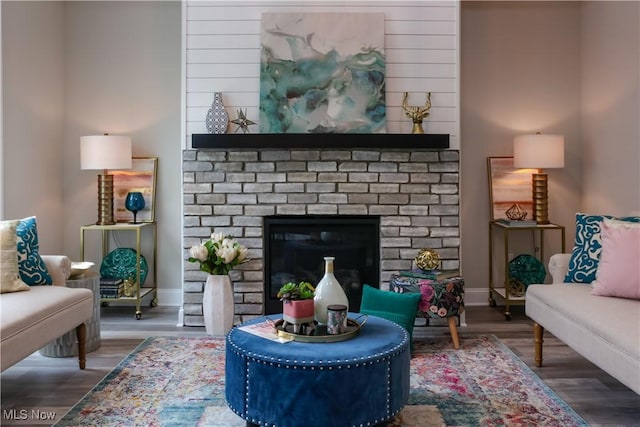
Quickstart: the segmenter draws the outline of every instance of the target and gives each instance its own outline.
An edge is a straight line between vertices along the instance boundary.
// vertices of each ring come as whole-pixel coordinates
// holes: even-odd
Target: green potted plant
[[[308,282],[302,281],[297,284],[292,282],[287,283],[280,288],[277,296],[283,303],[283,319],[286,325],[288,323],[294,325],[294,333],[297,333],[300,325],[313,322],[314,318],[314,304],[315,288]]]

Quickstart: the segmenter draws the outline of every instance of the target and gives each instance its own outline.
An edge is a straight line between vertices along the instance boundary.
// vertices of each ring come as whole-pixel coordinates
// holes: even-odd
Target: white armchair
[[[81,369],[85,369],[86,355],[86,322],[92,317],[94,310],[94,299],[92,290],[77,288],[68,288],[64,285],[71,272],[71,262],[67,256],[42,256],[55,286],[41,285],[31,287],[26,291],[4,293],[0,294],[0,352],[2,356],[0,363],[0,370],[4,370],[68,331],[75,329],[78,341],[79,365]]]

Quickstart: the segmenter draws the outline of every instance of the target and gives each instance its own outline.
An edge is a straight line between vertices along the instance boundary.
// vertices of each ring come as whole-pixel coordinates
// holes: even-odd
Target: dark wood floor
[[[45,418],[53,413],[56,421],[80,399],[147,336],[185,335],[204,336],[203,328],[187,327],[177,328],[177,308],[158,307],[144,309],[142,320],[136,321],[131,307],[104,307],[101,314],[101,347],[88,355],[87,369],[83,371],[77,369],[77,358],[47,358],[36,353],[3,372],[0,377],[2,418],[0,425],[52,425],[52,420],[34,420],[32,410],[37,411]],[[553,390],[593,426],[640,426],[640,395],[633,392],[550,335],[545,336],[544,368],[535,368],[533,360],[532,322],[524,316],[522,307],[512,308],[512,321],[505,321],[500,308],[478,307],[468,307],[466,315],[467,326],[460,328],[460,339],[477,334],[495,334],[545,381]],[[414,333],[415,340],[439,335],[448,336],[448,328],[444,326],[417,327]],[[27,414],[26,420],[18,420],[22,414]]]

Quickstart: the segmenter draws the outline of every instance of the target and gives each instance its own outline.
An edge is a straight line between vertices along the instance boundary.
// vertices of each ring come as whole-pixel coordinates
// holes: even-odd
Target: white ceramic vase
[[[345,305],[348,312],[348,299],[342,287],[334,275],[334,257],[325,257],[325,273],[322,279],[317,285],[315,289],[314,306],[314,317],[317,322],[323,325],[327,323],[327,306],[336,304]]]
[[[231,281],[229,275],[209,275],[205,283],[203,298],[203,311],[206,334],[216,336],[224,336],[233,328],[234,312],[234,306],[233,291]]]

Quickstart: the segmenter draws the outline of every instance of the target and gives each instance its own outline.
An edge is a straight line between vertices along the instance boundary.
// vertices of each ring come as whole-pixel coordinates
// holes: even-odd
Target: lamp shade
[[[84,136],[80,138],[81,166],[81,170],[120,169],[130,169],[132,166],[132,145],[130,136],[100,135]]]
[[[561,135],[530,134],[532,135],[515,136],[513,149],[514,153],[514,168],[536,168],[540,169],[549,168],[560,168],[564,167],[564,137]]]

